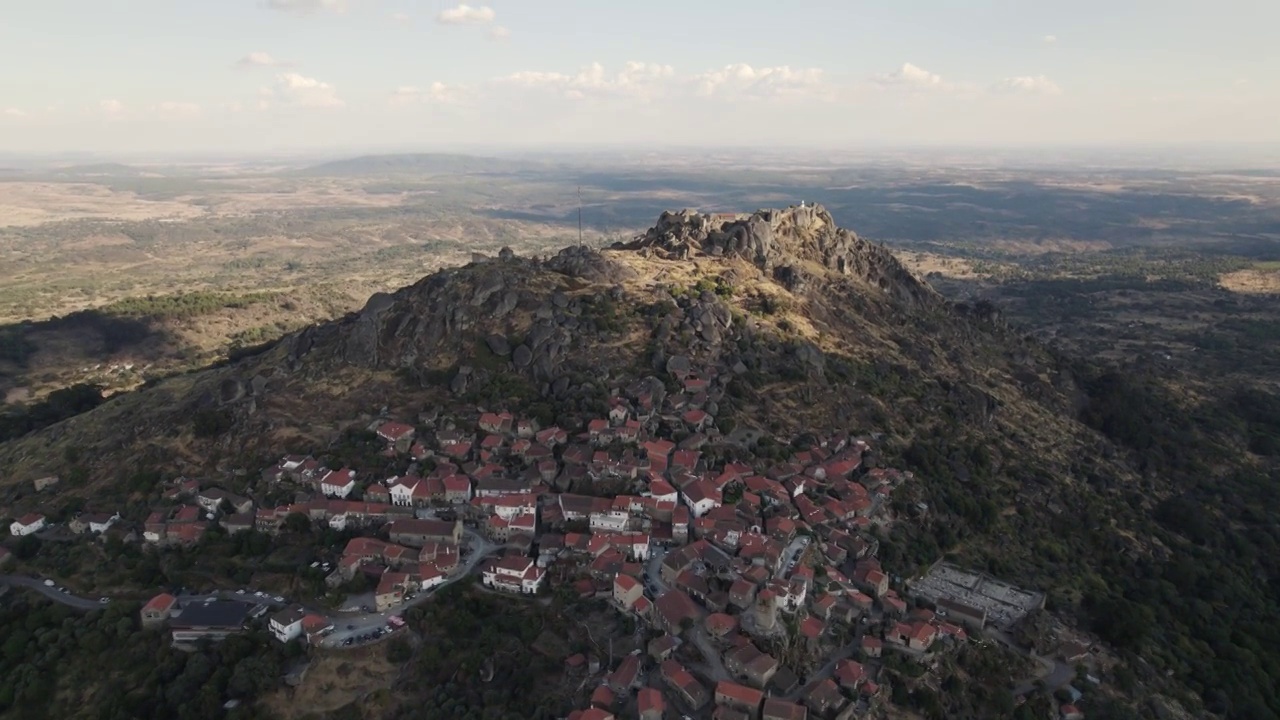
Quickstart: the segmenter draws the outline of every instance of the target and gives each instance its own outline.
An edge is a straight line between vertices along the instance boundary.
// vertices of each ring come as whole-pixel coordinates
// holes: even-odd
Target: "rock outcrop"
[[[633,249],[656,253],[663,257],[685,259],[701,255],[713,257],[735,257],[748,260],[769,273],[792,292],[801,292],[808,287],[809,273],[804,270],[805,263],[814,263],[842,275],[851,276],[907,302],[939,302],[940,298],[929,286],[915,277],[887,249],[864,240],[851,231],[838,227],[829,212],[819,205],[801,205],[778,209],[767,209],[748,214],[705,215],[689,210],[662,213],[656,225],[634,241],[614,246],[621,249]]]

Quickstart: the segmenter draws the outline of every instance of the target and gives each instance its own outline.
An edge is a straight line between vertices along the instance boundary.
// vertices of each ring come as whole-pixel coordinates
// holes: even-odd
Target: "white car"
[[[285,601],[285,599],[281,596],[277,596],[273,598],[275,602],[280,603],[286,602]]]
[[[240,595],[244,595],[245,594],[245,590],[243,589],[238,589],[236,592],[236,594]]]

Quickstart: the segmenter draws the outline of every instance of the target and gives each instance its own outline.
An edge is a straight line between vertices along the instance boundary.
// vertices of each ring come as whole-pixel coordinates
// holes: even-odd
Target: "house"
[[[269,628],[273,636],[283,644],[301,636],[303,631],[303,621],[307,613],[300,605],[294,605],[274,613],[269,619]]]
[[[623,610],[631,610],[637,600],[643,597],[644,589],[643,584],[633,577],[623,574],[619,574],[614,578],[613,591],[613,602]]]
[[[416,431],[412,426],[402,423],[391,421],[378,426],[376,433],[380,438],[393,445],[399,442],[413,437]]]
[[[878,658],[882,656],[883,641],[878,638],[869,635],[865,635],[861,641],[861,648],[865,657],[872,658]]]
[[[618,699],[614,692],[607,683],[598,686],[593,692],[590,698],[590,702],[593,708],[608,710],[612,709]]]
[[[653,688],[642,688],[637,695],[637,708],[639,720],[663,720],[666,704],[661,692]]]
[[[46,518],[43,514],[35,513],[30,513],[17,518],[10,526],[11,535],[20,537],[30,535],[46,527],[47,523]]]
[[[667,632],[674,635],[680,635],[687,625],[691,626],[700,619],[702,612],[690,596],[679,590],[669,590],[657,598],[654,605],[657,612],[657,619],[659,626]]]
[[[255,527],[256,521],[255,514],[245,513],[231,515],[223,518],[221,522],[222,527],[230,534],[234,534],[245,531],[251,530]]]
[[[535,594],[541,589],[545,576],[545,569],[538,567],[534,559],[517,555],[508,555],[490,563],[482,572],[482,581],[485,585],[497,589],[522,594]]]
[[[375,611],[382,612],[403,601],[405,591],[413,588],[411,579],[407,573],[387,571],[382,574],[375,592]]]
[[[462,504],[470,501],[472,494],[471,479],[464,475],[454,475],[443,478],[442,483],[444,490],[446,502],[452,504]]]
[[[647,647],[648,655],[656,662],[660,663],[670,658],[674,651],[679,647],[681,643],[680,639],[668,634],[664,634],[650,641]]]
[[[218,512],[225,500],[231,507],[233,513],[243,513],[253,511],[253,501],[243,497],[218,488],[211,488],[200,491],[196,497],[197,504],[207,512],[212,513]]]
[[[355,473],[352,469],[344,469],[327,472],[320,480],[320,492],[327,497],[333,497],[344,499],[355,489]]]
[[[837,662],[833,675],[835,679],[844,690],[855,691],[866,677],[865,668],[861,663],[847,659],[843,659]]]
[[[429,542],[446,542],[455,545],[459,544],[462,536],[462,523],[459,519],[452,522],[428,519],[397,519],[387,525],[391,542],[420,548]]]
[[[803,702],[814,715],[825,716],[836,714],[843,707],[846,701],[833,679],[828,678],[808,686],[803,695]]]
[[[807,711],[805,707],[777,698],[768,698],[764,702],[761,716],[762,720],[807,720]]]
[[[218,641],[242,631],[250,608],[247,604],[238,601],[222,600],[191,604],[183,608],[180,613],[172,614],[169,621],[173,643],[177,645],[191,645],[201,640]]]
[[[334,630],[334,626],[326,617],[313,613],[308,613],[302,620],[302,630],[309,644],[317,644],[321,638],[327,635]]]
[[[724,662],[726,669],[737,677],[757,688],[764,688],[779,668],[777,660],[770,655],[761,651],[752,643],[746,642],[725,653]]]
[[[54,475],[35,479],[33,482],[34,488],[36,492],[41,492],[49,488],[55,487],[60,481],[59,476]]]
[[[695,711],[710,703],[711,696],[707,689],[698,681],[678,662],[670,659],[661,663],[659,671],[663,682],[687,705]]]
[[[177,600],[174,596],[167,593],[161,593],[150,600],[141,610],[141,623],[144,628],[159,626],[169,619],[170,615],[177,605]]]
[[[620,695],[627,693],[638,684],[641,672],[640,655],[630,654],[625,657],[614,672],[607,677],[607,682],[611,690]]]
[[[1083,720],[1085,716],[1074,704],[1065,704],[1060,707],[1060,714],[1061,720]]]
[[[755,720],[760,719],[760,708],[765,695],[762,691],[747,687],[728,681],[719,681],[716,686],[714,695],[716,705],[742,711]]]

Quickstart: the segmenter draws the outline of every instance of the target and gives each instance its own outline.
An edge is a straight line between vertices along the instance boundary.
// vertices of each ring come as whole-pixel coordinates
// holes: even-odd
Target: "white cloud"
[[[117,119],[123,116],[124,112],[124,105],[120,101],[113,99],[104,99],[99,102],[98,106],[103,115],[110,119]]]
[[[414,86],[402,86],[395,89],[391,94],[390,103],[394,105],[403,105],[421,102],[426,102],[440,104],[455,104],[463,101],[468,93],[468,88],[456,85],[450,85],[436,81],[425,89]]]
[[[510,36],[510,31],[506,27],[500,26],[495,26],[488,33],[490,39],[500,41],[508,39]]]
[[[896,72],[883,75],[877,78],[876,82],[883,86],[899,86],[920,89],[945,90],[952,88],[950,83],[945,82],[941,76],[906,61]]]
[[[1047,44],[1052,44],[1056,43],[1058,39],[1056,35],[1050,34],[1043,36],[1042,41]]]
[[[697,75],[694,79],[698,92],[703,95],[732,94],[749,97],[775,97],[783,95],[820,94],[826,91],[822,70],[817,68],[793,69],[788,66],[754,68],[748,64],[738,63]]]
[[[152,114],[161,119],[189,119],[197,117],[201,114],[201,108],[198,104],[187,102],[165,101],[152,106],[149,109]]]
[[[492,22],[496,17],[496,12],[487,6],[473,7],[464,3],[442,11],[437,17],[437,21],[442,24],[486,24]]]
[[[259,93],[260,97],[259,107],[264,108],[273,100],[285,105],[318,108],[336,108],[344,106],[344,102],[337,96],[335,88],[327,83],[292,72],[277,75],[276,82],[271,88],[262,88]]]
[[[554,72],[530,71],[517,72],[499,79],[498,83],[527,89],[548,90],[569,99],[580,100],[590,97],[617,96],[647,100],[661,93],[674,75],[674,69],[668,65],[632,61],[625,64],[623,70],[611,75],[597,62],[583,68],[575,76]]]
[[[344,12],[346,8],[346,0],[262,0],[262,6],[268,9],[299,14],[309,14],[322,11]]]
[[[17,108],[10,107],[5,109],[0,113],[7,117],[20,118],[26,117],[28,114],[24,111]]]
[[[282,61],[263,51],[253,51],[238,60],[235,64],[241,68],[266,67],[288,67],[289,63]]]
[[[1058,85],[1044,75],[1035,76],[1021,76],[1005,78],[994,87],[998,92],[1053,95],[1061,94],[1062,90]]]

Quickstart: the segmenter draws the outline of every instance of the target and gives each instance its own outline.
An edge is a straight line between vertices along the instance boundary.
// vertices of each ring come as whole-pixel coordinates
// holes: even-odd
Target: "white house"
[[[271,633],[282,643],[286,643],[300,636],[303,631],[303,620],[306,615],[305,611],[301,606],[295,605],[271,615],[269,625]]]
[[[330,528],[340,531],[345,530],[348,522],[348,513],[341,513],[333,516],[329,519],[328,524]]]
[[[340,498],[345,498],[355,489],[355,474],[353,470],[347,469],[343,469],[328,472],[321,480],[321,493],[326,496]]]
[[[434,566],[425,566],[420,575],[420,587],[423,592],[437,586],[442,585],[446,579],[445,573]]]
[[[515,555],[511,555],[490,563],[483,572],[482,579],[485,585],[496,589],[514,593],[531,594],[537,593],[545,578],[546,570],[538,567],[534,559]]]
[[[104,533],[108,529],[116,522],[121,519],[118,513],[117,513],[110,516],[94,516],[89,519],[88,526],[89,531],[93,533]]]
[[[620,532],[626,529],[629,517],[625,512],[610,511],[608,512],[594,512],[589,515],[589,527],[593,533],[602,532]]]
[[[424,481],[420,478],[406,478],[397,478],[388,490],[392,504],[399,506],[410,506],[414,504],[414,498],[418,485]]]
[[[713,484],[706,481],[696,481],[682,491],[683,500],[695,518],[701,517],[715,507],[719,507],[722,503],[721,492],[715,488]]]
[[[33,513],[22,516],[9,525],[12,536],[24,536],[32,534],[46,527],[47,523],[45,516],[37,513]]]

